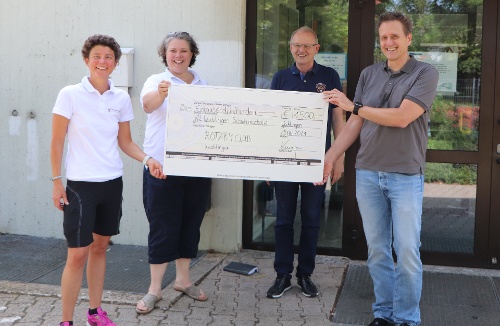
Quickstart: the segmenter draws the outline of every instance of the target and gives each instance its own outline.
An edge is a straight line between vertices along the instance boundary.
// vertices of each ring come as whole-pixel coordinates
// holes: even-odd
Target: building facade
[[[198,41],[201,52],[194,67],[211,85],[257,88],[266,88],[274,72],[293,63],[287,44],[292,31],[306,24],[317,32],[321,47],[316,61],[335,68],[341,76],[346,94],[352,99],[360,72],[364,67],[381,60],[376,31],[376,19],[383,10],[400,10],[410,15],[414,23],[413,41],[410,51],[419,59],[435,65],[440,73],[438,92],[429,123],[429,135],[422,229],[422,256],[425,263],[447,265],[498,268],[497,259],[500,255],[500,117],[500,42],[500,6],[496,0],[445,0],[441,1],[369,0],[248,0],[132,1],[128,0],[105,2],[76,0],[39,2],[5,0],[0,2],[0,110],[0,149],[4,156],[0,163],[0,232],[62,238],[61,214],[52,207],[49,153],[51,126],[51,110],[59,90],[66,85],[79,82],[86,71],[80,53],[83,40],[91,34],[98,33],[113,35],[122,46],[133,50],[131,84],[125,86],[131,95],[135,116],[131,124],[133,139],[142,144],[146,117],[139,104],[139,93],[147,77],[164,69],[156,53],[157,44],[169,31],[188,31]],[[228,252],[246,248],[273,250],[274,242],[275,198],[272,190],[260,181],[213,179],[211,206],[202,225],[201,248]],[[358,145],[353,145],[346,154],[345,175],[336,185],[327,185],[318,251],[324,254],[341,255],[359,259],[366,257],[366,245],[355,197],[355,172],[353,168]],[[124,213],[120,236],[113,238],[117,243],[146,245],[148,225],[142,207],[142,172],[140,164],[124,156]]]
[[[139,103],[139,95],[144,83],[149,76],[165,69],[157,53],[158,44],[170,31],[188,31],[198,43],[201,52],[193,68],[211,85],[242,87],[244,83],[245,0],[142,1],[126,0],[104,2],[83,0],[21,1],[0,1],[0,94],[1,120],[0,150],[2,154],[0,179],[3,186],[0,192],[0,232],[47,237],[62,237],[62,214],[53,207],[51,200],[52,186],[49,154],[52,111],[59,90],[67,85],[79,83],[87,71],[80,52],[85,39],[92,34],[105,34],[113,36],[123,48],[133,49],[133,69],[132,84],[127,87],[132,100],[135,118],[131,123],[132,138],[142,146],[146,117]],[[203,224],[201,247],[222,251],[237,251],[242,245],[242,180],[213,180],[210,210],[207,214]],[[113,238],[116,243],[140,245],[147,245],[148,224],[142,204],[142,164],[122,155],[124,166],[124,201],[121,234]]]

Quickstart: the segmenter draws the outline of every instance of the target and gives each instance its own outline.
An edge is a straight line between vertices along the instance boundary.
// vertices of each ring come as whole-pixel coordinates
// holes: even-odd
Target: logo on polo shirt
[[[326,85],[322,83],[317,83],[316,85],[316,89],[318,93],[321,93],[325,91],[326,89]]]
[[[120,112],[120,110],[119,109],[109,108],[108,107],[108,111],[109,113],[114,112]]]

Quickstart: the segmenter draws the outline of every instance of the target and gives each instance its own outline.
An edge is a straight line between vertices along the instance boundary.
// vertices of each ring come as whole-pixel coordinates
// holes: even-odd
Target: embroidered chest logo
[[[322,83],[317,83],[316,85],[316,89],[318,93],[321,93],[325,91],[326,89],[326,85]]]
[[[108,112],[111,112],[109,113],[114,112],[120,112],[120,110],[119,109],[109,108],[108,107]]]

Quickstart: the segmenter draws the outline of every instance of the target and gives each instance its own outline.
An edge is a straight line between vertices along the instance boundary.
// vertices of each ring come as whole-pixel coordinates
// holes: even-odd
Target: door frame
[[[492,257],[500,258],[500,219],[492,216],[500,216],[500,201],[493,198],[495,193],[500,193],[500,182],[495,183],[491,180],[500,180],[500,163],[496,169],[492,169],[494,155],[488,149],[493,148],[493,138],[499,141],[494,144],[500,144],[500,115],[499,108],[495,106],[496,100],[500,95],[500,85],[496,81],[495,76],[500,76],[500,66],[496,63],[500,61],[500,36],[497,32],[497,17],[500,17],[500,7],[496,0],[483,0],[483,15],[481,97],[481,108],[479,141],[480,151],[474,152],[439,150],[427,150],[426,157],[426,162],[478,164],[476,208],[476,215],[474,233],[474,249],[472,254],[440,252],[421,251],[421,257],[424,264],[493,268],[500,268],[499,264],[492,264]],[[372,36],[375,32],[375,24],[367,24],[359,23],[359,29],[351,22],[358,21],[365,21],[372,22],[375,15],[375,5],[373,1],[369,1],[362,6],[355,6],[359,1],[350,1],[354,10],[349,15],[349,32],[353,31],[353,38],[349,33],[349,39],[359,39],[361,44],[374,44]],[[354,89],[349,83],[357,81],[363,68],[373,63],[373,49],[362,47],[360,52],[365,56],[359,59],[358,67],[349,66],[350,70],[357,69],[353,76],[349,75],[348,83],[348,97],[353,99],[354,95],[349,93]],[[356,242],[352,258],[359,259],[367,259],[367,247],[359,213],[356,207],[356,213],[354,226],[361,232],[356,232]],[[346,156],[346,166],[351,166],[355,163],[355,152],[354,156]],[[350,54],[348,64],[356,57]],[[355,183],[355,178],[345,183]],[[493,133],[495,122],[497,127],[494,135]],[[348,53],[352,53],[350,48]],[[353,145],[349,150],[353,150]]]
[[[488,148],[492,148],[493,134],[493,114],[495,110],[495,90],[496,78],[495,73],[497,64],[497,30],[498,4],[496,0],[483,0],[483,18],[482,53],[481,98],[480,107],[481,113],[479,123],[479,152],[427,150],[427,162],[476,164],[478,168],[477,182],[476,209],[474,235],[474,248],[472,254],[446,253],[422,251],[422,259],[426,264],[455,265],[488,268],[499,268],[500,266],[491,264],[490,254],[491,230],[500,228],[493,225],[490,221],[493,214],[492,206],[493,202],[492,181],[492,153]]]
[[[474,249],[472,254],[422,251],[421,256],[424,263],[442,265],[490,268],[500,268],[499,264],[492,264],[492,257],[500,258],[500,200],[493,195],[500,193],[500,182],[491,182],[500,179],[500,164],[496,164],[496,159],[500,159],[500,154],[496,154],[496,144],[500,144],[500,106],[500,83],[496,83],[496,76],[500,76],[500,35],[497,31],[499,24],[496,19],[500,16],[500,7],[496,0],[483,0],[483,16],[481,96],[481,114],[479,124],[479,152],[427,150],[427,161],[439,163],[465,163],[478,165],[476,209],[476,216],[474,234]],[[348,54],[347,96],[353,99],[357,82],[362,69],[373,63],[375,23],[374,25],[375,5],[374,0],[349,0]],[[331,255],[340,255],[355,259],[367,259],[367,247],[355,195],[355,172],[354,165],[359,144],[359,140],[347,150],[345,158],[345,171],[343,231],[342,249],[328,248],[318,248],[318,254]],[[257,0],[247,0],[246,9],[245,87],[255,87],[256,38],[257,22]],[[253,180],[243,180],[243,248],[270,251],[274,250],[274,244],[252,242]]]
[[[493,137],[489,148],[491,148],[491,176],[490,207],[489,250],[489,254],[487,258],[495,268],[500,269],[500,199],[498,194],[500,194],[500,154],[496,145],[500,144],[500,82],[496,82],[495,76],[500,76],[500,35],[497,25],[492,23],[487,26],[483,26],[483,30],[494,31],[493,35],[488,39],[492,43],[488,49],[496,52],[495,60],[491,60],[488,64],[492,64],[489,74],[493,74],[488,81],[495,80],[492,99],[489,104],[494,108],[488,118],[490,118]],[[497,19],[500,18],[500,5],[495,1],[496,7],[492,5],[484,10],[496,12]],[[496,46],[492,45],[496,40]]]

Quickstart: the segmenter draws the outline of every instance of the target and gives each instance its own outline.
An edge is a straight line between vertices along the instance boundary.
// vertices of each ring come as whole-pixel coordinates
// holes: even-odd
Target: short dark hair
[[[118,62],[122,54],[120,46],[113,37],[106,35],[96,34],[87,38],[87,40],[85,41],[81,51],[83,58],[89,58],[90,51],[96,46],[105,46],[110,48],[114,53],[115,61]]]
[[[158,53],[166,67],[168,67],[166,56],[168,46],[170,42],[174,39],[179,39],[187,41],[189,45],[190,50],[192,53],[192,57],[190,62],[189,67],[193,66],[196,60],[197,55],[200,53],[197,44],[193,38],[189,33],[185,32],[171,32],[167,34],[167,35],[160,44],[158,48]]]
[[[378,27],[379,28],[382,23],[392,21],[399,21],[403,26],[405,35],[412,33],[412,31],[413,25],[409,17],[405,16],[403,13],[399,12],[385,12],[379,16]]]

